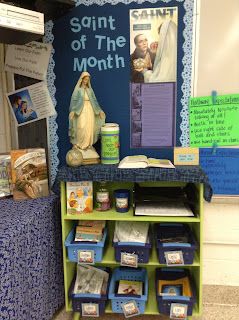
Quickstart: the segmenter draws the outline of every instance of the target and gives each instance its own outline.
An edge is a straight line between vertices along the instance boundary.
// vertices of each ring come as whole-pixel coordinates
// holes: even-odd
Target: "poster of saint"
[[[176,102],[177,62],[177,53],[178,11],[178,7],[162,7],[160,8],[154,8],[132,9],[129,11],[130,19],[130,71],[131,93],[131,148],[148,148],[171,147],[175,145]]]
[[[131,83],[146,83],[169,82],[176,82],[177,70],[177,43],[178,21],[178,7],[162,7],[160,8],[152,8],[134,9],[130,10],[130,49],[131,71]]]

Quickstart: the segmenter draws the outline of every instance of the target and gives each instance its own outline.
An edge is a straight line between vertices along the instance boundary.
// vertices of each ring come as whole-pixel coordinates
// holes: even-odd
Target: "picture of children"
[[[80,182],[68,182],[67,185],[67,213],[70,214],[89,213],[93,211],[93,186],[92,181],[82,181]]]
[[[37,119],[37,115],[35,111],[30,108],[28,108],[27,103],[26,101],[22,101],[20,106],[16,112],[16,114],[15,112],[16,118],[19,124],[22,123],[27,122],[32,120]]]
[[[8,97],[10,104],[12,108],[13,114],[18,125],[21,125],[29,122],[38,119],[38,116],[36,112],[33,108],[33,104],[28,90],[23,90],[14,94],[8,96]]]
[[[73,192],[71,192],[68,200],[69,206],[72,208],[76,208],[78,204],[76,198],[75,193]]]
[[[27,125],[28,123],[47,118],[56,114],[56,111],[47,86],[46,82],[42,81],[26,87],[7,93],[6,96],[8,103],[12,116],[15,121],[16,126],[20,126]]]

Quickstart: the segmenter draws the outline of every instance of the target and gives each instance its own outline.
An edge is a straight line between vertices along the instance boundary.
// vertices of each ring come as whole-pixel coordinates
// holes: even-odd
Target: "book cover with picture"
[[[48,175],[47,168],[47,164],[46,160],[45,149],[41,148],[29,149],[11,150],[11,168],[12,174],[13,192],[13,196],[15,200],[28,199],[33,199],[38,198],[49,195]]]
[[[12,194],[11,187],[11,161],[10,154],[0,154],[0,198],[3,197],[7,197],[11,195]]]
[[[67,182],[66,184],[67,196],[67,212],[68,214],[89,213],[93,211],[93,185],[92,181],[82,181],[78,182]]]

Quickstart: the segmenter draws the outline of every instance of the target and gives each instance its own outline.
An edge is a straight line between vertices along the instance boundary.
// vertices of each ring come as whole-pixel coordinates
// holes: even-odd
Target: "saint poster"
[[[134,9],[130,10],[130,70],[131,92],[131,148],[150,147],[171,147],[175,145],[176,102],[177,60],[178,7],[162,7],[160,8],[154,8]]]

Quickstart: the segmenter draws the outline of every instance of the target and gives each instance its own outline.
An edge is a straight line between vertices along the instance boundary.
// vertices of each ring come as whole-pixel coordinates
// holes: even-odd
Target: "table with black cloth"
[[[55,193],[59,194],[60,181],[66,182],[89,181],[121,181],[142,182],[149,181],[153,182],[158,181],[164,181],[194,183],[204,183],[204,196],[205,200],[210,201],[212,196],[212,190],[207,176],[200,166],[178,166],[170,169],[162,168],[128,169],[119,169],[117,165],[105,165],[100,164],[96,165],[90,165],[73,168],[67,166],[63,166],[59,168],[53,188]]]
[[[64,303],[64,294],[62,256],[62,246],[60,216],[60,205],[59,196],[52,195],[47,197],[31,200],[14,201],[13,199],[1,199],[0,202],[0,308],[0,320],[50,320],[54,314]]]

